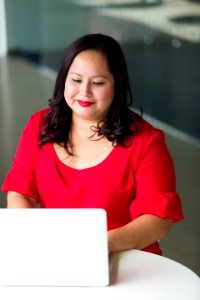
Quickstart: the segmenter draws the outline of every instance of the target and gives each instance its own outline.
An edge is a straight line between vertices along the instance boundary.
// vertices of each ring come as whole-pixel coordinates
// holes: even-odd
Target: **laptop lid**
[[[107,221],[106,212],[101,209],[0,209],[0,285],[15,286],[105,286],[109,284],[109,267],[108,256],[107,233]]]

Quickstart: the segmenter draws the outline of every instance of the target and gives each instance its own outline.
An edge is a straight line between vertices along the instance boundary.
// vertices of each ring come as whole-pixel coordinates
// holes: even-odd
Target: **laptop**
[[[107,286],[109,283],[109,266],[107,236],[107,219],[106,212],[102,209],[0,209],[0,286]]]

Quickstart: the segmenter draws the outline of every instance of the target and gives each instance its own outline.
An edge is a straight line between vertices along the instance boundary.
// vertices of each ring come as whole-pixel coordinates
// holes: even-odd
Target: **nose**
[[[80,91],[82,96],[91,96],[92,92],[91,87],[89,82],[82,82],[80,87]]]

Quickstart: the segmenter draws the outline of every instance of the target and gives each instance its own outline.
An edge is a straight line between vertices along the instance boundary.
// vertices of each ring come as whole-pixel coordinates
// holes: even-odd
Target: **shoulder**
[[[140,119],[140,121],[135,124],[134,122],[132,126],[131,125],[133,135],[126,138],[125,142],[123,146],[118,147],[124,154],[127,153],[127,155],[131,156],[134,160],[138,160],[146,155],[150,157],[150,153],[161,153],[163,148],[164,152],[166,148],[164,132],[161,130],[155,127],[144,119]]]
[[[155,127],[151,124],[145,120],[143,119],[142,118],[141,127],[141,137],[145,139],[147,139],[157,136],[163,137],[164,136],[164,132],[162,130]]]
[[[50,108],[47,108],[43,109],[34,113],[35,114],[32,114],[30,118],[34,121],[37,122],[41,122],[45,117],[50,110]]]
[[[34,136],[38,136],[38,134],[43,124],[44,119],[47,114],[48,113],[50,109],[49,108],[45,108],[45,109],[38,111],[32,114],[29,119],[24,129],[24,131],[30,133],[28,134],[33,134]]]
[[[164,154],[167,150],[167,146],[166,145],[164,132],[162,130],[155,127],[144,119],[142,119],[139,124],[138,133],[130,138],[128,143],[126,144],[128,145],[130,150],[129,150],[132,154],[133,155],[138,158],[138,159],[146,156],[151,157],[151,155],[156,156],[156,155],[160,155],[162,152],[164,156]]]
[[[162,130],[155,127],[144,119],[141,119],[141,120],[138,126],[138,133],[132,137],[133,144],[134,143],[140,143],[144,145],[148,144],[150,141],[159,139],[164,140],[164,133]]]
[[[50,108],[46,108],[44,109],[43,109],[32,114],[29,119],[28,125],[36,129],[42,128],[41,127],[43,123],[44,119],[50,110]]]

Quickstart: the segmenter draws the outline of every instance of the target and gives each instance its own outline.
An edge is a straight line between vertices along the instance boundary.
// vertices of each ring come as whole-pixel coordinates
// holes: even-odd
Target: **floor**
[[[47,106],[48,100],[51,96],[55,77],[55,72],[46,72],[42,69],[23,60],[15,57],[7,57],[5,58],[0,58],[0,136],[2,143],[0,154],[1,167],[0,172],[0,182],[1,184],[10,166],[20,134],[31,113]],[[166,132],[166,138],[169,149],[173,157],[177,174],[177,189],[181,196],[185,218],[183,222],[174,225],[170,234],[165,240],[161,241],[162,248],[165,256],[169,257],[185,265],[200,275],[200,230],[199,221],[200,203],[199,199],[200,191],[200,186],[199,182],[200,176],[200,144],[184,140],[184,138],[176,138],[174,132]],[[6,202],[5,195],[1,194],[1,206],[4,207]],[[156,124],[156,120],[151,120],[152,122]]]

